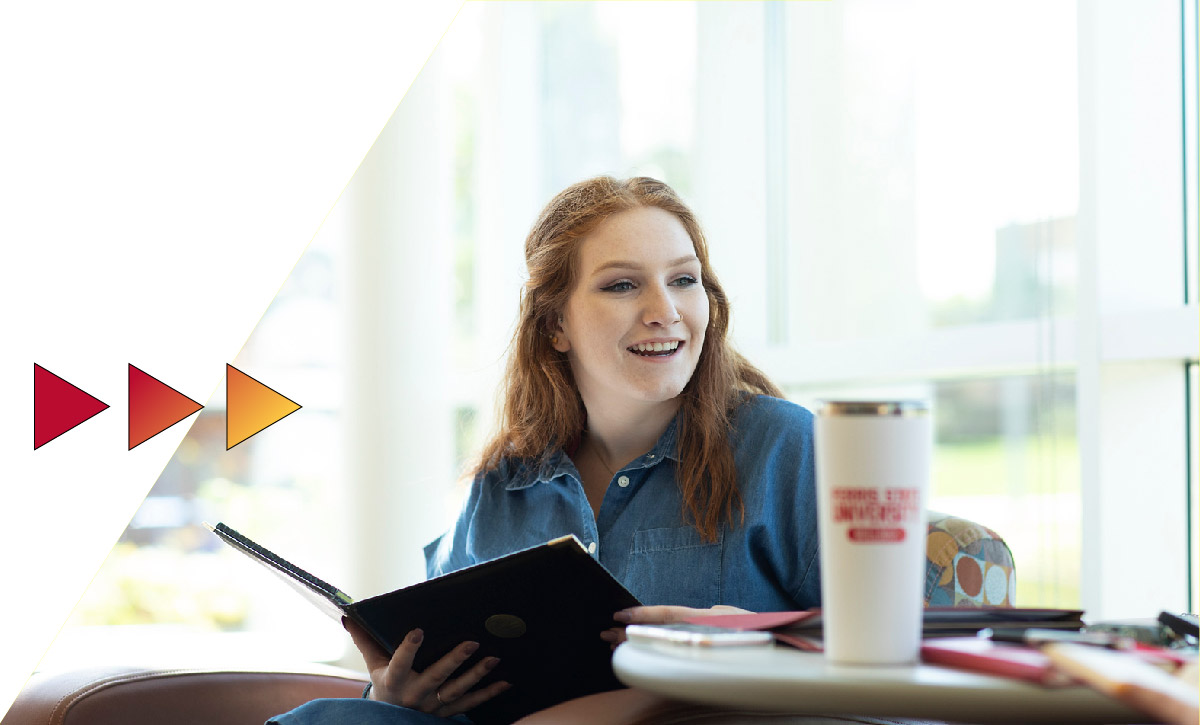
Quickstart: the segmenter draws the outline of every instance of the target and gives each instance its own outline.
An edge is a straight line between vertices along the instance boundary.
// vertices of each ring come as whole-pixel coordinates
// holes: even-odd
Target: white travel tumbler
[[[926,544],[926,502],[929,488],[932,429],[928,407],[919,401],[826,401],[819,411],[815,431],[824,650],[829,661],[844,664],[909,664],[918,660],[921,635]]]

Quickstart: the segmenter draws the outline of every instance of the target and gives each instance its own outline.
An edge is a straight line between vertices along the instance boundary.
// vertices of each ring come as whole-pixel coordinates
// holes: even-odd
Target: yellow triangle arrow
[[[301,406],[227,363],[226,398],[226,437],[228,450],[301,408]]]

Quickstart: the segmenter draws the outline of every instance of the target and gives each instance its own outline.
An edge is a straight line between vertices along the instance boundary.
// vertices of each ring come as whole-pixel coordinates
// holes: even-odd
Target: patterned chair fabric
[[[980,524],[939,512],[928,511],[928,521],[925,602],[928,607],[951,607],[1016,606],[1015,597],[1016,582],[1014,561],[1010,549],[998,533]]]

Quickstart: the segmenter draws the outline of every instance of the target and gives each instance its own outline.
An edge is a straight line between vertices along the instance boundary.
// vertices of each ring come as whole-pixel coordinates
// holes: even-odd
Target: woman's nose
[[[661,326],[665,327],[680,321],[681,317],[669,291],[664,287],[655,287],[646,297],[646,304],[643,315],[644,324],[652,326]]]

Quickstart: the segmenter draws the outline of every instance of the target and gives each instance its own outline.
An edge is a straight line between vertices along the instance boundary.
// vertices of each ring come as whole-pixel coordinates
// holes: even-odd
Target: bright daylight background
[[[195,660],[219,649],[224,657],[351,661],[343,630],[199,526],[220,519],[358,597],[380,593],[424,578],[419,548],[449,523],[463,490],[457,476],[490,425],[495,385],[517,307],[523,238],[540,207],[561,187],[593,174],[650,175],[666,179],[692,203],[707,228],[717,271],[733,297],[735,342],[803,404],[834,396],[921,396],[933,402],[937,432],[932,507],[979,521],[1004,535],[1016,556],[1019,606],[1085,607],[1092,619],[1155,615],[1161,609],[1196,611],[1196,278],[1196,1],[845,0],[825,3],[467,3],[235,364],[305,405],[302,411],[225,454],[221,401],[210,401],[78,607],[46,662],[112,661],[114,646],[131,661],[155,661],[167,648]]]

